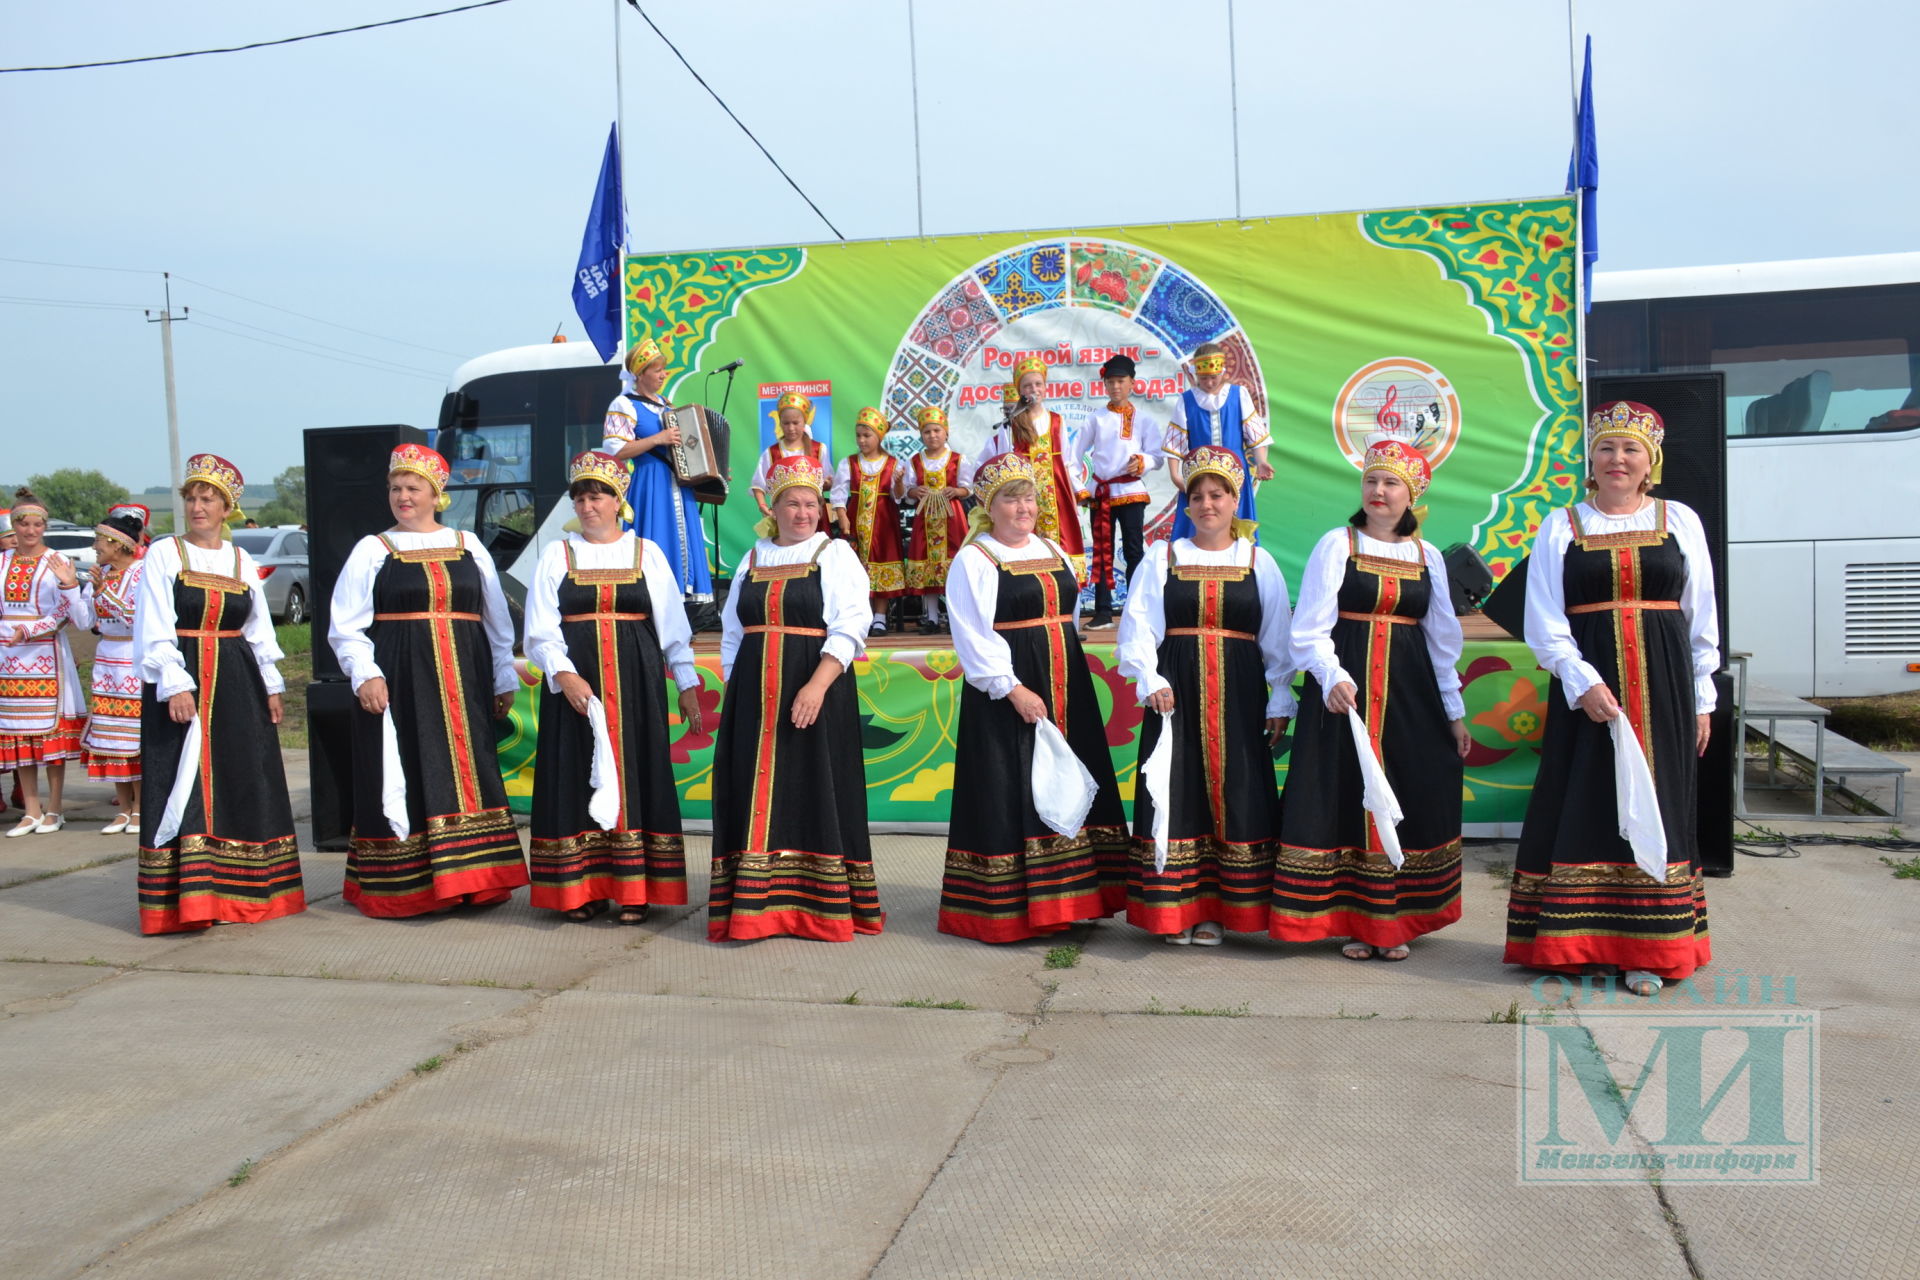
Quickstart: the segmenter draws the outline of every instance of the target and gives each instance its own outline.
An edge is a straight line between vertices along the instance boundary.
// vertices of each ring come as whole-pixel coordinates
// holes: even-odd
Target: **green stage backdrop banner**
[[[863,736],[870,819],[877,823],[947,823],[949,815],[962,674],[952,649],[876,650],[855,664]],[[1522,644],[1503,641],[1467,643],[1460,665],[1471,745],[1464,778],[1464,822],[1517,824],[1522,820],[1536,765],[1545,716],[1548,679]],[[699,658],[707,735],[692,735],[675,714],[670,725],[671,754],[684,817],[711,817],[713,731],[717,731],[722,690],[717,654]],[[1088,645],[1086,650],[1122,795],[1132,805],[1138,761],[1138,736],[1143,716],[1130,683],[1120,674],[1112,645]],[[524,685],[499,740],[500,763],[513,808],[524,814],[530,807],[538,708],[537,688]],[[1276,770],[1284,783],[1288,738],[1276,757]]]
[[[1049,402],[1072,421],[1101,403],[1097,367],[1116,350],[1136,358],[1143,404],[1163,411],[1183,390],[1182,364],[1203,341],[1226,346],[1231,380],[1245,386],[1273,429],[1275,478],[1258,493],[1262,540],[1293,582],[1315,540],[1358,507],[1358,463],[1368,437],[1384,433],[1414,442],[1436,465],[1424,516],[1429,541],[1473,544],[1500,574],[1524,553],[1545,512],[1571,498],[1582,455],[1573,289],[1574,203],[1556,197],[1448,207],[1044,233],[1010,233],[629,257],[624,270],[628,337],[657,336],[668,348],[669,394],[678,403],[698,397],[706,371],[740,358],[746,367],[728,402],[736,495],[721,513],[717,566],[724,571],[750,547],[756,510],[743,484],[773,427],[769,412],[781,389],[803,387],[821,408],[816,427],[844,457],[858,408],[873,404],[894,423],[886,447],[903,455],[919,447],[911,425],[916,409],[934,403],[949,411],[953,446],[974,456],[1000,417],[1000,391],[1017,359],[1036,352],[1050,363]],[[1165,469],[1154,474],[1157,514],[1172,497]]]

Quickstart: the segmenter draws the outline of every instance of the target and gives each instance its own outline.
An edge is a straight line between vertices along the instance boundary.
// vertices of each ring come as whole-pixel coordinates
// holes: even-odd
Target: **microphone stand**
[[[710,371],[704,377],[709,383],[712,376],[724,371],[727,381],[723,389],[722,404],[718,411],[723,418],[726,416],[726,408],[730,400],[730,393],[739,367],[737,361],[732,367]],[[709,518],[711,526],[710,543],[716,550],[716,563],[718,542],[718,516],[719,504],[703,504],[709,506]],[[703,399],[707,400],[710,407],[710,395],[706,389],[706,383],[703,383]],[[731,460],[729,457],[728,466],[730,471]]]

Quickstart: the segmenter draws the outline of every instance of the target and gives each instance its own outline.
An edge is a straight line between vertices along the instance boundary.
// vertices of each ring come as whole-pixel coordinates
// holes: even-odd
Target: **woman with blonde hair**
[[[600,450],[627,464],[630,478],[624,495],[629,511],[625,518],[634,532],[663,551],[686,600],[704,604],[713,600],[713,588],[694,490],[680,485],[671,461],[670,447],[683,443],[679,427],[663,425],[663,415],[670,406],[661,395],[668,379],[666,355],[659,341],[642,337],[627,352],[626,369],[631,391],[624,391],[611,402],[605,416]]]
[[[405,444],[389,456],[388,495],[394,524],[387,532],[362,538],[349,555],[333,593],[329,639],[360,704],[353,716],[354,813],[343,898],[370,917],[392,918],[503,904],[529,878],[497,761],[492,721],[509,714],[519,682],[513,666],[513,628],[492,559],[475,534],[441,525],[449,467],[440,454],[419,444]]]

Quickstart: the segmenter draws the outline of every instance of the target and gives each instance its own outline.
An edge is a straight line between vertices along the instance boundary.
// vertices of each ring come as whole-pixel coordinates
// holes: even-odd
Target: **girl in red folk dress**
[[[88,776],[113,781],[116,815],[103,829],[103,835],[120,834],[139,827],[141,681],[132,646],[136,593],[143,568],[142,553],[146,508],[117,508],[96,529],[97,568],[82,589],[87,611],[100,638],[91,672],[91,710],[82,745]]]
[[[763,517],[770,515],[768,492],[770,470],[786,458],[805,455],[825,469],[828,461],[822,443],[809,433],[816,413],[811,400],[802,393],[789,391],[779,396],[773,416],[778,430],[778,438],[760,452],[750,483],[750,490]]]
[[[834,479],[832,496],[842,534],[850,538],[870,581],[871,635],[885,634],[887,601],[907,594],[900,514],[894,495],[902,469],[899,461],[880,447],[889,425],[876,408],[862,408],[855,421],[858,452],[844,460]]]
[[[16,769],[25,813],[7,837],[56,832],[65,826],[61,811],[66,760],[79,758],[85,703],[65,629],[82,606],[79,578],[68,560],[45,546],[48,509],[27,489],[17,490],[12,515],[16,547],[0,554],[0,740],[0,772]],[[43,766],[48,778],[47,808],[42,808],[38,779]]]
[[[1080,476],[1079,451],[1064,419],[1043,406],[1047,365],[1034,355],[1016,363],[1012,387],[1018,398],[1009,412],[1008,421],[992,434],[985,452],[988,457],[1011,451],[1030,462],[1038,488],[1038,512],[1034,533],[1060,547],[1067,557],[1077,581],[1084,578],[1086,569],[1085,544],[1079,518],[1079,504],[1091,498]]]
[[[925,630],[945,629],[940,602],[951,561],[967,537],[967,519],[962,500],[969,494],[974,468],[962,455],[947,448],[949,422],[943,408],[926,405],[916,416],[924,451],[915,455],[900,475],[897,496],[917,503],[917,513],[907,551],[906,572],[908,590],[925,598]]]

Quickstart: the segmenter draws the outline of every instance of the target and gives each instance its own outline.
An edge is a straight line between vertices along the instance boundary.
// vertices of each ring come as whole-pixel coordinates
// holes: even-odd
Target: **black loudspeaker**
[[[352,759],[350,717],[357,701],[345,679],[314,682],[307,687],[308,757],[314,848],[337,851],[348,849],[352,817]]]
[[[1704,874],[1714,877],[1732,877],[1734,870],[1733,808],[1734,804],[1734,772],[1739,763],[1734,739],[1734,710],[1733,681],[1725,670],[1715,674],[1716,708],[1710,718],[1709,746],[1699,762],[1696,803],[1696,837]]]
[[[1525,557],[1511,565],[1499,584],[1481,604],[1481,612],[1514,639],[1524,641],[1526,587],[1530,557]]]
[[[1493,590],[1494,581],[1488,565],[1475,549],[1464,543],[1456,543],[1443,551],[1443,561],[1446,568],[1452,605],[1456,615],[1464,615],[1478,610]]]
[[[392,449],[404,443],[426,444],[426,432],[410,426],[389,424],[306,429],[305,434],[305,470],[309,516],[309,574],[314,677],[318,680],[338,680],[344,678],[327,640],[332,592],[345,561],[358,539],[392,526],[386,492],[387,464]]]
[[[1588,390],[1589,408],[1617,400],[1630,400],[1645,404],[1660,414],[1665,424],[1663,479],[1655,494],[1684,504],[1701,517],[1713,566],[1723,666],[1728,648],[1726,443],[1724,373],[1716,372],[1613,376],[1594,378]]]

